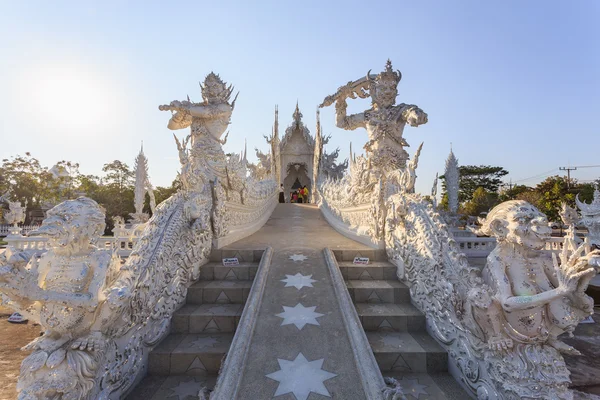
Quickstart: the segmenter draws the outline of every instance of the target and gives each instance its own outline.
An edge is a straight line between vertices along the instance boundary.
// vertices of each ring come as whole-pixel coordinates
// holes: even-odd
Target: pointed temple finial
[[[297,125],[299,125],[303,116],[299,109],[299,105],[297,100],[296,108],[293,115],[293,118]]]

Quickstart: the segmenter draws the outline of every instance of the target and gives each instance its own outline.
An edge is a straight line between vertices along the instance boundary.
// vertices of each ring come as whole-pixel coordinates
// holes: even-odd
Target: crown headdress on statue
[[[230,83],[229,87],[218,75],[211,71],[206,77],[203,84],[201,82],[200,84],[202,95],[205,100],[215,100],[223,102],[228,102],[232,93],[234,88]]]
[[[392,67],[392,62],[388,59],[386,63],[385,70],[376,76],[370,74],[371,70],[369,70],[366,76],[367,81],[371,84],[383,82],[393,82],[394,84],[398,84],[402,77],[402,73],[398,70],[394,71]]]

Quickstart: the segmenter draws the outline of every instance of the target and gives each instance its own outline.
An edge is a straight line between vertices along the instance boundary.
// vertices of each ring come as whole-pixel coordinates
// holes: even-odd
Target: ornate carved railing
[[[260,229],[269,218],[278,202],[277,183],[272,179],[258,181],[248,178],[248,189],[244,191],[242,196],[228,196],[225,190],[218,182],[212,186],[215,205],[213,209],[213,228],[215,235],[212,240],[214,248],[220,248],[250,235]]]
[[[359,242],[375,248],[384,249],[383,233],[383,218],[385,210],[380,199],[384,197],[378,195],[380,191],[375,189],[360,196],[355,196],[350,193],[347,179],[340,180],[327,180],[317,185],[319,205],[325,218],[332,227],[342,234]]]
[[[572,394],[568,391],[569,373],[562,357],[554,347],[534,341],[524,342],[510,342],[510,350],[490,345],[496,338],[489,339],[476,320],[476,307],[489,307],[491,314],[492,306],[486,303],[486,290],[479,269],[470,266],[464,250],[487,252],[495,245],[494,238],[454,238],[441,217],[427,202],[417,195],[396,194],[388,200],[388,216],[386,226],[386,250],[390,261],[398,267],[398,277],[410,287],[411,302],[426,315],[428,332],[447,349],[449,356],[449,369],[453,375],[474,398],[483,399],[572,399]],[[557,238],[552,240],[550,245],[554,251],[558,249]],[[489,314],[490,321],[497,317]]]

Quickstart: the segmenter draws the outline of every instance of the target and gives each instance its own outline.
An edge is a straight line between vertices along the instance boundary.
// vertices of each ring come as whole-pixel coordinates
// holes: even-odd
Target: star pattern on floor
[[[289,258],[294,261],[303,261],[307,259],[309,257],[307,257],[302,254],[294,254],[289,257]]]
[[[316,319],[324,315],[319,313],[315,312],[316,306],[310,307],[304,307],[300,302],[294,307],[289,307],[283,306],[284,312],[276,315],[277,316],[284,319],[280,326],[286,325],[293,324],[301,331],[306,324],[316,325],[320,325]]]
[[[218,343],[218,339],[211,337],[200,337],[195,340],[189,343],[189,347],[191,348],[198,349],[210,348],[214,347],[214,345]]]
[[[172,395],[177,396],[178,400],[183,400],[190,396],[197,398],[200,389],[200,385],[193,380],[188,381],[183,381],[178,384],[178,386],[169,389],[173,392]]]
[[[296,287],[299,291],[303,287],[313,287],[312,283],[317,281],[312,279],[312,275],[307,275],[305,276],[300,273],[295,274],[297,275],[286,275],[286,279],[280,280],[286,283],[285,287]]]
[[[403,389],[404,394],[413,396],[414,398],[418,399],[421,394],[427,396],[429,393],[424,389],[428,387],[425,385],[419,384],[418,379],[403,378],[398,381]]]
[[[322,395],[327,397],[331,397],[323,382],[338,375],[322,369],[324,359],[308,361],[302,353],[299,353],[297,357],[292,361],[282,359],[278,359],[280,370],[265,376],[268,378],[280,382],[274,396],[275,397],[289,393],[293,394],[297,400],[306,400],[311,392]]]

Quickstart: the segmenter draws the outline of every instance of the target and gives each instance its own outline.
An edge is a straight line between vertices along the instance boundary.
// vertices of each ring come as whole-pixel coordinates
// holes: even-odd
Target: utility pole
[[[577,169],[577,167],[559,167],[559,170],[568,172],[567,173],[567,186],[569,190],[570,188],[570,182],[571,180],[570,175],[570,171],[578,170]]]

